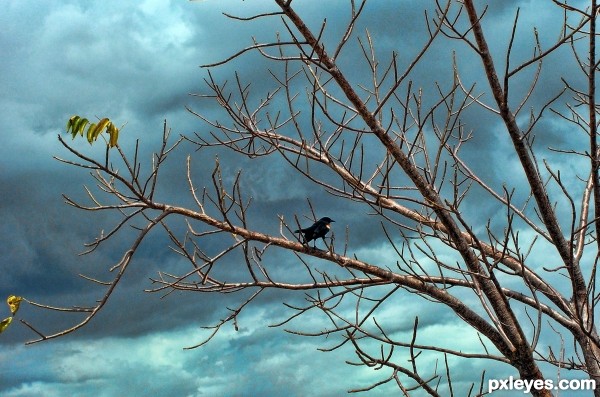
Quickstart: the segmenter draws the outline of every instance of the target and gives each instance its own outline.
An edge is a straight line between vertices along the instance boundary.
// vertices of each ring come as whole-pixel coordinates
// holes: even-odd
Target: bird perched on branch
[[[317,248],[316,247],[316,239],[321,238],[324,240],[325,235],[329,232],[330,228],[330,223],[335,221],[328,217],[324,217],[315,222],[312,226],[303,229],[295,230],[294,233],[302,233],[303,237],[303,243],[308,244],[312,240],[314,240],[313,247]]]

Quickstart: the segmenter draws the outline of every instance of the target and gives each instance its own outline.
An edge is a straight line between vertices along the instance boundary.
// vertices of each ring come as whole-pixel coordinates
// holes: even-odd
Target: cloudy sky
[[[251,36],[265,42],[284,29],[277,21],[244,24],[226,19],[221,12],[247,15],[276,9],[269,1],[213,0],[190,2],[185,0],[103,1],[75,0],[55,1],[5,0],[0,15],[0,135],[4,143],[0,147],[0,271],[0,298],[15,294],[38,302],[59,306],[90,304],[102,294],[76,275],[81,273],[100,277],[119,259],[128,243],[127,235],[89,256],[76,255],[111,221],[105,214],[85,214],[64,204],[61,194],[83,199],[83,185],[94,186],[89,174],[52,159],[68,155],[57,139],[70,115],[108,116],[118,124],[127,123],[120,138],[124,147],[140,138],[142,154],[148,158],[161,139],[163,120],[167,121],[174,135],[208,132],[205,124],[185,110],[186,105],[221,119],[216,107],[188,94],[205,92],[203,64],[218,61],[251,43]],[[25,347],[24,342],[36,336],[16,321],[0,336],[0,396],[118,396],[122,395],[205,396],[336,396],[381,379],[377,371],[344,364],[355,359],[350,347],[327,353],[316,350],[335,344],[335,340],[301,338],[268,326],[291,315],[282,302],[302,302],[302,294],[267,293],[243,314],[238,332],[228,325],[209,345],[184,351],[207,335],[200,327],[212,324],[227,313],[225,307],[238,301],[234,297],[174,294],[165,299],[143,292],[158,270],[177,265],[164,236],[153,234],[135,257],[132,267],[103,312],[82,330],[57,340]],[[167,166],[163,188],[175,202],[189,202],[183,169],[188,152],[199,166],[198,175],[210,175],[215,154],[219,154],[225,174],[243,168],[249,191],[255,200],[251,216],[258,230],[277,234],[279,214],[289,219],[311,215],[305,199],[309,198],[320,213],[334,218],[340,234],[349,226],[353,253],[374,262],[390,260],[378,222],[370,220],[367,209],[323,194],[322,190],[301,179],[279,161],[251,161],[213,150],[197,153],[192,145],[184,142]],[[384,55],[394,51],[411,55],[424,41],[423,2],[376,0],[368,5],[359,28],[368,28]],[[530,1],[494,1],[485,20],[493,51],[504,47],[516,8],[521,5],[522,35],[515,45],[516,58],[524,59],[531,54],[531,27],[555,21],[557,27],[539,31],[542,43],[549,44],[559,35],[560,12],[542,10]],[[398,335],[409,335],[415,315],[419,315],[425,339],[462,334],[466,350],[475,338],[449,311],[431,304],[421,306],[418,297],[400,293],[381,316],[392,320]],[[475,57],[460,43],[447,41],[428,54],[414,78],[424,85],[453,78],[448,60],[454,50],[468,84],[482,78]],[[216,80],[231,78],[235,69],[262,95],[271,84],[265,60],[251,53],[234,64],[213,70]],[[326,15],[333,38],[348,16],[345,1],[306,1],[300,12],[316,28]],[[481,164],[484,158],[510,164],[499,149],[508,143],[479,140],[478,150],[466,154],[481,173],[498,185],[507,182],[496,170]],[[17,315],[50,333],[73,323],[75,317],[43,312],[25,304]],[[570,75],[570,63],[544,70],[542,87],[530,106],[541,104],[560,88],[559,75]],[[455,368],[456,388],[468,387],[469,375],[491,365],[471,362]],[[493,217],[497,208],[482,204],[465,211],[471,219]],[[560,124],[547,123],[546,145],[563,143]],[[343,58],[348,75],[360,82],[361,67],[353,63],[359,56]],[[317,315],[303,320],[314,330],[326,325]],[[282,275],[295,261],[293,256],[280,258]],[[395,388],[382,387],[368,395],[386,395]],[[93,152],[84,141],[75,142],[76,147]],[[499,376],[511,375],[510,368],[495,371]]]

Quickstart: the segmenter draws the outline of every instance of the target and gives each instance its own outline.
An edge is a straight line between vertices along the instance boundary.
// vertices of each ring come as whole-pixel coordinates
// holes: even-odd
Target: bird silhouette
[[[313,247],[317,248],[316,247],[316,239],[321,238],[324,240],[325,235],[329,232],[330,228],[330,223],[335,221],[328,217],[323,217],[307,228],[296,230],[295,229],[294,233],[302,233],[303,237],[303,244],[308,244],[312,240],[314,240]]]

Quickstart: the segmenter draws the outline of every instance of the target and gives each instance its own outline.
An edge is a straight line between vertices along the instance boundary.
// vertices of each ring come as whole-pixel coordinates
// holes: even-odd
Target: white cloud
[[[380,374],[349,367],[342,360],[353,358],[351,351],[345,349],[332,353],[323,353],[315,350],[324,340],[299,338],[291,335],[282,335],[282,329],[265,329],[268,314],[256,316],[256,323],[246,324],[245,332],[236,332],[226,327],[217,338],[204,347],[189,351],[181,348],[201,339],[197,327],[191,327],[130,338],[107,337],[95,339],[60,340],[30,347],[1,346],[3,374],[17,377],[9,382],[13,386],[1,390],[3,396],[12,397],[36,396],[93,395],[103,397],[144,394],[158,396],[186,395],[191,396],[219,396],[246,395],[250,392],[260,395],[284,395],[293,396],[316,395],[342,395],[347,388],[371,381]],[[13,373],[5,371],[10,362],[29,363]],[[248,337],[256,339],[256,343],[248,344]],[[326,372],[328,376],[324,378],[314,374]],[[330,378],[340,379],[338,382],[328,382]],[[349,383],[341,379],[353,379]]]

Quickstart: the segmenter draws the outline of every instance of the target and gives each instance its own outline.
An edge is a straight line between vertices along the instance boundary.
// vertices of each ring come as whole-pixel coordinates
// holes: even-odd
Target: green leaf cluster
[[[73,140],[78,134],[83,137],[84,133],[89,143],[91,144],[96,141],[99,135],[104,131],[109,135],[108,143],[109,147],[113,147],[117,145],[119,130],[114,124],[114,123],[107,118],[103,118],[96,123],[91,122],[86,118],[81,117],[77,115],[73,115],[67,122],[67,133],[71,133]]]
[[[18,311],[20,303],[24,298],[18,296],[10,295],[7,299],[7,303],[11,312],[11,316],[6,318],[0,322],[0,333],[2,333],[11,323],[15,314]]]

